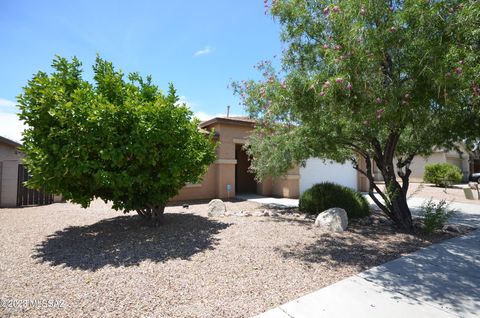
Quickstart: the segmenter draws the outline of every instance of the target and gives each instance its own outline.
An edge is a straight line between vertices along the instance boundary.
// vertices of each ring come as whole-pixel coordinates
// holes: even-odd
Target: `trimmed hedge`
[[[299,208],[302,212],[316,215],[330,208],[336,207],[344,209],[347,213],[348,217],[352,219],[364,217],[370,215],[370,208],[367,200],[362,194],[349,188],[336,184],[327,182],[314,185],[303,193],[300,198],[299,204]]]
[[[424,181],[426,182],[435,184],[437,186],[441,186],[443,187],[448,186],[454,183],[458,183],[462,181],[463,175],[461,169],[451,164],[447,163],[436,163],[434,164],[428,164],[425,166]]]

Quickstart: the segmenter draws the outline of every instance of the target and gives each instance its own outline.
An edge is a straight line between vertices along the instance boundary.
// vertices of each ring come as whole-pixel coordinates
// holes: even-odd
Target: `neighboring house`
[[[21,144],[6,138],[0,136],[0,207],[13,207],[17,205],[18,170],[18,165],[21,164],[21,158],[22,156],[18,148]]]
[[[470,175],[470,169],[469,156],[466,151],[463,153],[459,153],[458,151],[452,150],[435,149],[433,153],[429,157],[415,156],[410,166],[411,173],[410,178],[410,182],[422,182],[425,170],[425,166],[428,164],[439,163],[449,163],[461,169],[464,176],[464,180],[467,180]],[[374,164],[374,171],[376,180],[382,180],[383,178],[378,170]]]
[[[29,176],[27,171],[22,164],[22,158],[23,154],[19,151],[20,144],[12,140],[0,136],[0,207],[11,207],[31,205],[42,204],[48,204],[54,202],[59,202],[62,200],[61,196],[54,196],[46,194],[41,191],[37,191],[23,187],[23,181],[28,180]]]
[[[254,174],[248,171],[250,163],[247,155],[242,147],[254,127],[254,120],[244,117],[217,117],[200,123],[200,128],[210,131],[214,129],[219,142],[217,149],[217,160],[210,166],[201,183],[186,185],[172,201],[220,198],[232,198],[239,194],[257,194],[265,196],[271,196],[291,198],[298,198],[301,193],[316,183],[327,181],[335,182],[359,190],[360,178],[350,164],[343,164],[324,162],[320,159],[310,158],[305,167],[296,167],[287,172],[285,176],[267,179],[257,184]]]

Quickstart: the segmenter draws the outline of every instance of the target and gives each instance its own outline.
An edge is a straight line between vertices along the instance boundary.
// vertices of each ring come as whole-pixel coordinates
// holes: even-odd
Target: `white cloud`
[[[6,99],[0,98],[0,107],[10,108],[14,108],[16,107],[16,103],[12,101]]]
[[[187,99],[185,96],[179,96],[179,101],[178,99],[177,105],[185,104],[185,105],[191,109],[193,109],[196,105],[196,104],[188,100]]]
[[[198,56],[207,55],[211,53],[212,51],[212,49],[208,46],[207,46],[203,49],[199,50],[195,52],[193,56],[197,57]]]
[[[22,135],[21,135],[26,126],[18,117],[17,114],[0,111],[0,135],[9,139],[19,142],[21,142]]]
[[[198,107],[199,108],[197,104],[189,100],[184,96],[179,96],[179,100],[176,104],[184,104],[191,109],[194,114],[194,116],[198,118],[202,121],[205,121],[211,119],[215,117],[225,117],[227,113],[219,113],[213,114],[207,113],[203,111],[198,110]],[[232,117],[244,116],[245,115],[231,114],[229,115]]]

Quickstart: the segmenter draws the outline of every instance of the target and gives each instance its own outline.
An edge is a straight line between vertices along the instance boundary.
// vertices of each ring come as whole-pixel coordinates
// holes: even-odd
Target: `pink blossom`
[[[462,68],[460,67],[456,67],[454,70],[456,74],[461,74],[462,72]]]
[[[410,97],[410,94],[406,93],[408,94],[404,94],[406,95],[404,96],[406,99],[410,99],[411,95]]]
[[[352,90],[353,87],[351,83],[348,83],[346,87],[347,90]]]
[[[325,96],[325,92],[321,91],[323,92],[321,92],[318,94],[322,97]]]
[[[325,44],[323,46],[324,49],[328,49],[329,47],[329,45]]]
[[[335,45],[334,49],[335,47],[335,51],[336,49],[337,51],[342,49],[342,46],[340,45]]]
[[[342,83],[344,81],[343,78],[339,77],[335,79],[336,83]]]
[[[328,7],[327,7],[323,9],[323,14],[328,15],[330,10],[329,9]]]
[[[396,27],[393,27],[393,26],[388,30],[392,33],[393,33],[397,31]]]
[[[323,85],[324,88],[326,88],[330,87],[330,82],[328,81],[326,81]]]
[[[333,8],[333,12],[337,13],[338,11],[339,13],[340,9],[338,6],[334,6]]]
[[[464,64],[464,60],[460,60],[458,63],[462,65]]]
[[[384,113],[384,109],[377,109],[376,112],[376,116],[379,120],[383,115]]]
[[[377,104],[380,104],[384,101],[379,97],[377,97],[375,101],[376,101]]]

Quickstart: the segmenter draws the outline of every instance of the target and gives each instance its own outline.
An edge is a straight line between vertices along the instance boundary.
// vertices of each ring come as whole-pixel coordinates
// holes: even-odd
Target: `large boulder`
[[[315,226],[319,227],[323,230],[333,232],[343,232],[347,228],[348,224],[348,219],[347,214],[345,210],[340,208],[331,208],[323,212],[318,215],[315,221]]]
[[[226,212],[226,206],[224,202],[222,200],[218,199],[214,199],[210,201],[208,205],[208,216],[213,217],[224,216]]]

